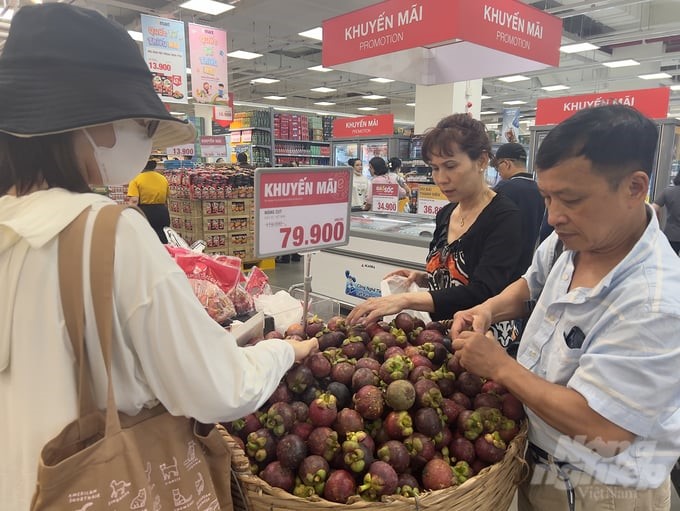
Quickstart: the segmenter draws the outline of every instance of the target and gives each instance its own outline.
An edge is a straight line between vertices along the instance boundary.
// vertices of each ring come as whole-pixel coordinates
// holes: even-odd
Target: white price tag
[[[180,145],[167,148],[166,152],[170,156],[194,156],[195,149],[193,144],[183,144],[185,145]]]
[[[347,167],[312,167],[301,171],[294,169],[261,168],[255,171],[255,209],[258,213],[255,229],[255,252],[257,257],[266,257],[274,255],[308,251],[347,244],[349,236],[349,220],[351,189],[351,169]]]
[[[397,184],[387,183],[372,183],[372,211],[382,213],[397,213],[398,209],[398,198],[399,188]]]
[[[418,191],[418,200],[417,213],[420,214],[432,216],[436,216],[440,209],[449,203],[448,199],[443,195],[439,188],[435,185],[419,185],[417,189]]]

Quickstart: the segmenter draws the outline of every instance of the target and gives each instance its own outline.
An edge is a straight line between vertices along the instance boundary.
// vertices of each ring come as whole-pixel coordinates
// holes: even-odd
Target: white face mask
[[[115,143],[111,148],[98,146],[85,128],[83,132],[93,148],[95,159],[99,168],[103,184],[108,185],[121,185],[127,183],[143,169],[147,162],[152,150],[152,139],[148,137],[146,128],[134,120],[130,119],[112,123],[115,137]]]

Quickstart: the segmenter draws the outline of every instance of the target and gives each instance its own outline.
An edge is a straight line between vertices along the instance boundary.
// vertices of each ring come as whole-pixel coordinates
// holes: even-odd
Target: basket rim
[[[526,449],[528,434],[528,421],[524,419],[519,432],[509,445],[502,460],[485,468],[477,474],[459,485],[437,490],[424,490],[418,497],[406,497],[399,495],[384,496],[381,501],[371,502],[361,499],[357,501],[352,499],[346,504],[335,503],[317,495],[305,498],[299,497],[280,488],[273,487],[259,477],[250,472],[250,463],[245,453],[224,426],[218,425],[219,430],[231,454],[232,470],[238,482],[247,486],[241,490],[245,495],[254,488],[258,495],[268,495],[276,499],[331,505],[341,505],[346,508],[359,507],[363,509],[374,506],[379,506],[382,510],[385,503],[401,503],[413,505],[424,504],[430,500],[435,500],[443,495],[455,492],[461,495],[465,495],[483,485],[487,484],[497,473],[507,469],[508,464],[515,463],[520,465],[520,473],[525,472],[518,480],[504,479],[500,481],[500,486],[517,486],[526,475],[527,464],[524,458]]]

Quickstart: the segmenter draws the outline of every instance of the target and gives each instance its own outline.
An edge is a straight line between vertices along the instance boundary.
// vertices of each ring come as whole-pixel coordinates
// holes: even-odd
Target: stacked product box
[[[275,114],[274,119],[274,139],[293,140],[309,140],[309,120],[307,116],[294,114]]]
[[[239,256],[244,261],[254,261],[254,207],[252,173],[234,169],[227,169],[226,173],[204,170],[183,170],[167,173],[170,184],[171,197],[168,202],[171,220],[171,227],[190,244],[202,239],[206,244],[205,252]]]

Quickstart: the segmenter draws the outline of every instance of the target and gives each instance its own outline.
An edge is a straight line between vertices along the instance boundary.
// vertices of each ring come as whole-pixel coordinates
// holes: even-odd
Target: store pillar
[[[427,129],[436,125],[438,121],[449,114],[469,112],[474,118],[479,119],[482,90],[482,78],[468,81],[436,85],[416,85],[415,134],[423,134]]]

